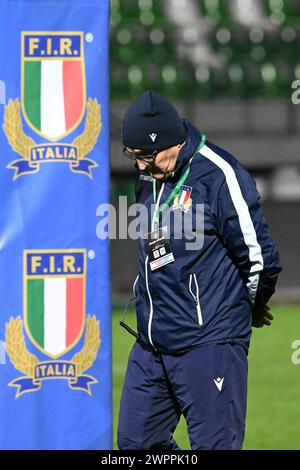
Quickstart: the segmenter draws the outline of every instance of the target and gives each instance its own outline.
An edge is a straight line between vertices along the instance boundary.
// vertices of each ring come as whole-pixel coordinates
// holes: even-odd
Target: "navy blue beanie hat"
[[[181,143],[186,139],[186,131],[182,120],[176,109],[163,97],[153,91],[146,91],[130,106],[125,114],[122,125],[122,140],[124,146],[133,148],[153,151],[165,149]]]

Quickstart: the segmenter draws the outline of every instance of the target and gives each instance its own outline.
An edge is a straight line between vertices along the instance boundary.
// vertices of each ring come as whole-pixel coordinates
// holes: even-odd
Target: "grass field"
[[[249,358],[248,409],[246,427],[246,437],[243,449],[300,450],[300,365],[294,365],[291,361],[291,356],[293,352],[292,343],[296,339],[300,340],[300,306],[279,306],[271,308],[275,318],[272,327],[254,330]],[[116,309],[113,314],[113,362],[114,392],[114,448],[117,449],[116,438],[117,423],[120,399],[129,352],[134,342],[134,338],[119,326],[122,311]],[[181,449],[185,450],[190,448],[184,420],[181,420],[175,433],[175,437]],[[129,312],[125,319],[129,324],[134,325],[134,312]]]

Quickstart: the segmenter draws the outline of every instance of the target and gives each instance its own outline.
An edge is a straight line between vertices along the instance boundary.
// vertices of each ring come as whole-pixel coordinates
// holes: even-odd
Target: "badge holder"
[[[151,271],[154,271],[169,263],[174,262],[174,257],[171,249],[170,242],[168,238],[167,226],[155,229],[144,237],[145,243],[145,247],[148,257],[150,267]]]

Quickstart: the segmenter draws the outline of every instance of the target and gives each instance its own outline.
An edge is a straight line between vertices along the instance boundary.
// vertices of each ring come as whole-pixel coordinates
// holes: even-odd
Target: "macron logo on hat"
[[[157,135],[158,134],[153,133],[148,135],[150,136],[151,139],[153,143],[154,142],[155,142]]]

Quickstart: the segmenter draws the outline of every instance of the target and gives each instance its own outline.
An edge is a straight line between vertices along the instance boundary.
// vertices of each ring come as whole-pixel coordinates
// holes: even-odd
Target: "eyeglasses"
[[[146,163],[153,163],[155,160],[160,150],[154,150],[152,153],[148,151],[138,152],[140,153],[135,153],[128,151],[127,147],[123,147],[123,155],[130,159],[134,161],[138,160],[142,160]]]

